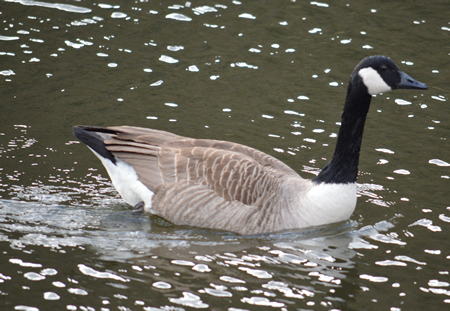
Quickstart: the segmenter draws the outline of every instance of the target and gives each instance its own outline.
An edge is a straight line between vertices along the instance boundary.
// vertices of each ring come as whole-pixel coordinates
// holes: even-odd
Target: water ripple
[[[183,297],[177,298],[169,298],[169,302],[170,301],[174,303],[189,307],[196,308],[207,308],[210,306],[202,301],[199,296],[196,295],[189,292],[183,292]]]
[[[94,269],[83,264],[79,264],[78,267],[80,271],[81,272],[85,275],[90,276],[97,278],[104,279],[111,279],[123,282],[129,282],[130,280],[121,277],[112,273],[106,272],[101,272]]]
[[[23,5],[30,6],[35,6],[48,8],[52,8],[68,12],[75,13],[89,13],[93,10],[90,9],[78,6],[60,3],[51,3],[39,1],[29,0],[5,0],[6,2],[10,2],[19,3]]]
[[[260,306],[265,306],[277,308],[281,308],[285,307],[285,304],[280,302],[271,301],[267,298],[263,297],[245,297],[241,299],[242,302],[253,305]]]
[[[171,19],[179,21],[192,21],[192,18],[189,17],[183,14],[177,13],[171,13],[167,15],[166,16],[167,19]]]
[[[46,277],[38,273],[32,272],[28,272],[24,274],[24,277],[32,281],[40,281],[45,279]]]
[[[61,297],[57,294],[53,292],[45,292],[44,295],[44,299],[47,300],[59,300],[60,298]]]
[[[155,282],[151,285],[154,287],[160,289],[170,289],[172,287],[169,283],[161,281],[157,281],[159,282]]]

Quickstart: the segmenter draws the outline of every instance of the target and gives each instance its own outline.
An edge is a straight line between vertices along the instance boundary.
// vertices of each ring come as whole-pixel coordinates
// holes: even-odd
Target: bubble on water
[[[113,279],[119,281],[125,282],[129,282],[129,280],[121,277],[115,274],[107,272],[101,272],[94,269],[83,264],[79,264],[78,267],[79,269],[83,274],[97,278],[104,279]]]
[[[28,306],[22,305],[18,305],[14,307],[14,310],[27,311],[39,311],[39,309],[35,307]]]
[[[53,276],[51,275],[55,275],[59,272],[55,269],[51,268],[48,268],[41,270],[40,274],[44,275]]]
[[[61,297],[57,294],[53,292],[45,292],[44,295],[44,299],[47,300],[59,300],[60,298]]]
[[[176,265],[187,266],[195,266],[195,263],[191,262],[192,261],[180,260],[172,260],[171,263]]]
[[[245,281],[243,280],[232,277],[230,276],[224,275],[219,278],[222,281],[230,283],[245,283]]]
[[[385,260],[383,261],[378,261],[374,263],[381,266],[407,266],[407,264],[403,262],[394,260]]]
[[[253,15],[248,13],[244,13],[239,15],[240,18],[251,19],[255,19],[257,18]]]
[[[192,18],[189,17],[185,15],[178,13],[173,13],[166,15],[167,20],[168,19],[171,19],[179,21],[192,21]]]
[[[212,296],[219,297],[231,297],[233,296],[232,293],[224,290],[215,289],[211,288],[204,288],[206,289],[202,290],[203,292],[208,294]]]
[[[120,12],[115,12],[111,14],[111,17],[114,18],[123,18],[127,17],[127,14]]]
[[[72,294],[84,296],[88,295],[88,292],[85,290],[78,288],[70,288],[69,287],[68,292]]]
[[[209,305],[201,301],[200,297],[196,295],[189,292],[183,292],[183,297],[179,298],[169,298],[170,302],[182,305],[189,307],[198,308],[207,308],[210,306]]]
[[[38,273],[32,272],[28,272],[24,274],[24,277],[32,281],[40,281],[45,279],[46,277]]]
[[[161,55],[161,57],[159,59],[160,61],[171,64],[177,63],[180,61],[172,57],[165,55]]]
[[[387,277],[379,276],[372,276],[367,274],[364,274],[360,275],[361,280],[362,279],[369,280],[369,281],[377,283],[386,282],[388,281],[388,279]]]
[[[409,171],[405,169],[399,169],[392,171],[397,174],[406,175],[410,175],[410,171]]]
[[[159,281],[157,282],[155,282],[151,285],[154,287],[160,289],[170,289],[172,287],[171,284],[167,283],[168,282]]]
[[[395,99],[395,103],[399,105],[411,105],[412,103],[408,101],[401,99]]]
[[[195,271],[204,273],[205,272],[210,272],[211,270],[208,265],[204,264],[197,264],[191,269]]]
[[[199,72],[199,68],[195,65],[192,65],[188,67],[187,70],[191,72]]]
[[[42,264],[36,263],[27,262],[23,262],[23,260],[14,258],[10,259],[9,258],[9,263],[10,262],[14,264],[17,264],[23,267],[27,267],[38,268],[42,267]]]
[[[439,166],[443,166],[445,167],[450,166],[450,163],[448,163],[442,160],[438,159],[432,159],[428,161],[429,164],[433,164]]]
[[[61,288],[63,288],[67,286],[63,283],[59,281],[55,281],[51,283],[56,287]]]
[[[261,279],[272,278],[272,275],[268,272],[264,270],[247,268],[248,267],[239,267],[239,270],[241,270],[245,271],[249,274],[257,278]]]
[[[241,302],[246,303],[253,305],[262,306],[267,306],[276,308],[280,308],[285,307],[285,304],[280,302],[271,301],[267,298],[263,297],[245,297],[241,299]]]

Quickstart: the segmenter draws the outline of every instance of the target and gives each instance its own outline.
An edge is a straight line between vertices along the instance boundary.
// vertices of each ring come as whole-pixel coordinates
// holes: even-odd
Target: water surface
[[[450,23],[446,1],[404,3],[363,1],[332,2],[277,1],[173,2],[79,1],[53,2],[12,0],[1,2],[0,63],[0,252],[0,305],[7,310],[179,310],[203,309],[220,310],[397,310],[446,309],[450,303],[449,263],[450,257],[450,161],[449,152],[450,108],[448,101]],[[226,232],[173,225],[161,218],[133,214],[114,190],[100,162],[71,135],[71,127],[77,123],[103,126],[128,124],[167,130],[184,136],[230,140],[248,145],[278,157],[307,178],[328,162],[334,149],[348,79],[355,65],[366,56],[381,54],[391,57],[406,73],[429,86],[429,91],[399,91],[375,96],[367,121],[361,153],[357,209],[349,221],[319,228],[245,237]]]

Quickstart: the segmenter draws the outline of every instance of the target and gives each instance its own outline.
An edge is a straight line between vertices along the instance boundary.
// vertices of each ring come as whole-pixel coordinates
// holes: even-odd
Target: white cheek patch
[[[363,68],[359,70],[358,75],[362,78],[363,82],[366,86],[370,95],[375,95],[380,93],[384,93],[392,90],[392,89],[383,79],[376,70],[370,67],[366,67],[368,68]]]

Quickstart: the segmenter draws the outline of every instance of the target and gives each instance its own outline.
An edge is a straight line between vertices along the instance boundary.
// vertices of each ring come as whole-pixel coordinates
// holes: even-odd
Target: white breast
[[[356,193],[357,190],[356,183],[342,184],[334,184],[323,183],[313,185],[306,194],[303,194],[299,199],[302,205],[300,213],[308,226],[316,226],[343,221],[349,219],[355,209],[357,200]]]

